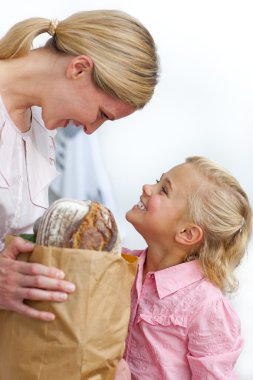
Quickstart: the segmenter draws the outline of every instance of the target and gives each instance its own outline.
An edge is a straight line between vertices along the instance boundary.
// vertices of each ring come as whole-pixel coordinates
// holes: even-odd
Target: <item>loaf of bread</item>
[[[48,208],[40,219],[34,224],[34,230],[36,237],[36,244],[46,246],[54,246],[68,248],[84,249],[110,252],[114,254],[121,254],[119,233],[115,219],[111,211],[106,207],[100,203],[87,200],[83,201],[63,198],[56,201]]]

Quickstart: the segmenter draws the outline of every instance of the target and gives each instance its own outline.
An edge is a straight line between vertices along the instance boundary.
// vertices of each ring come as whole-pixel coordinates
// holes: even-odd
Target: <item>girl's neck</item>
[[[145,278],[145,277],[148,272],[155,272],[183,263],[186,255],[185,251],[178,250],[170,251],[169,250],[163,251],[149,247],[148,247],[147,251],[146,258],[143,269],[143,282]]]

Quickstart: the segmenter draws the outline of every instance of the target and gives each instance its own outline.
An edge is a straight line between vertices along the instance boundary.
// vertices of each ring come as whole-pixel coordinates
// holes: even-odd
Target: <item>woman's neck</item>
[[[48,67],[45,60],[48,59],[48,54],[37,49],[32,51],[26,56],[18,58],[5,60],[0,60],[0,94],[7,111],[18,129],[22,132],[29,130],[31,123],[31,107],[35,105],[41,106],[41,99],[45,85],[45,77],[43,74],[44,67]]]

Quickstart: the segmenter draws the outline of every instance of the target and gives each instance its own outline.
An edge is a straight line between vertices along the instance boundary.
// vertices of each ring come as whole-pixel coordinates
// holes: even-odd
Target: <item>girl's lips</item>
[[[132,209],[135,210],[133,209],[137,209],[143,212],[143,211],[147,211],[146,207],[145,206],[142,201],[140,201],[135,205],[134,205]]]

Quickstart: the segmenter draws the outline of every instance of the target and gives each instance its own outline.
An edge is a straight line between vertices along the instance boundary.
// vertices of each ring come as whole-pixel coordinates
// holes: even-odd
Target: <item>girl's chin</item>
[[[125,217],[127,221],[131,221],[129,219],[129,215],[131,211],[130,209],[126,214]]]
[[[136,215],[134,207],[133,209],[129,210],[126,214],[125,216],[126,220],[130,223],[135,227],[136,222],[138,218],[136,220]]]
[[[131,223],[132,223],[133,219],[132,215],[133,213],[133,209],[130,209],[126,214],[125,216],[127,221]]]

